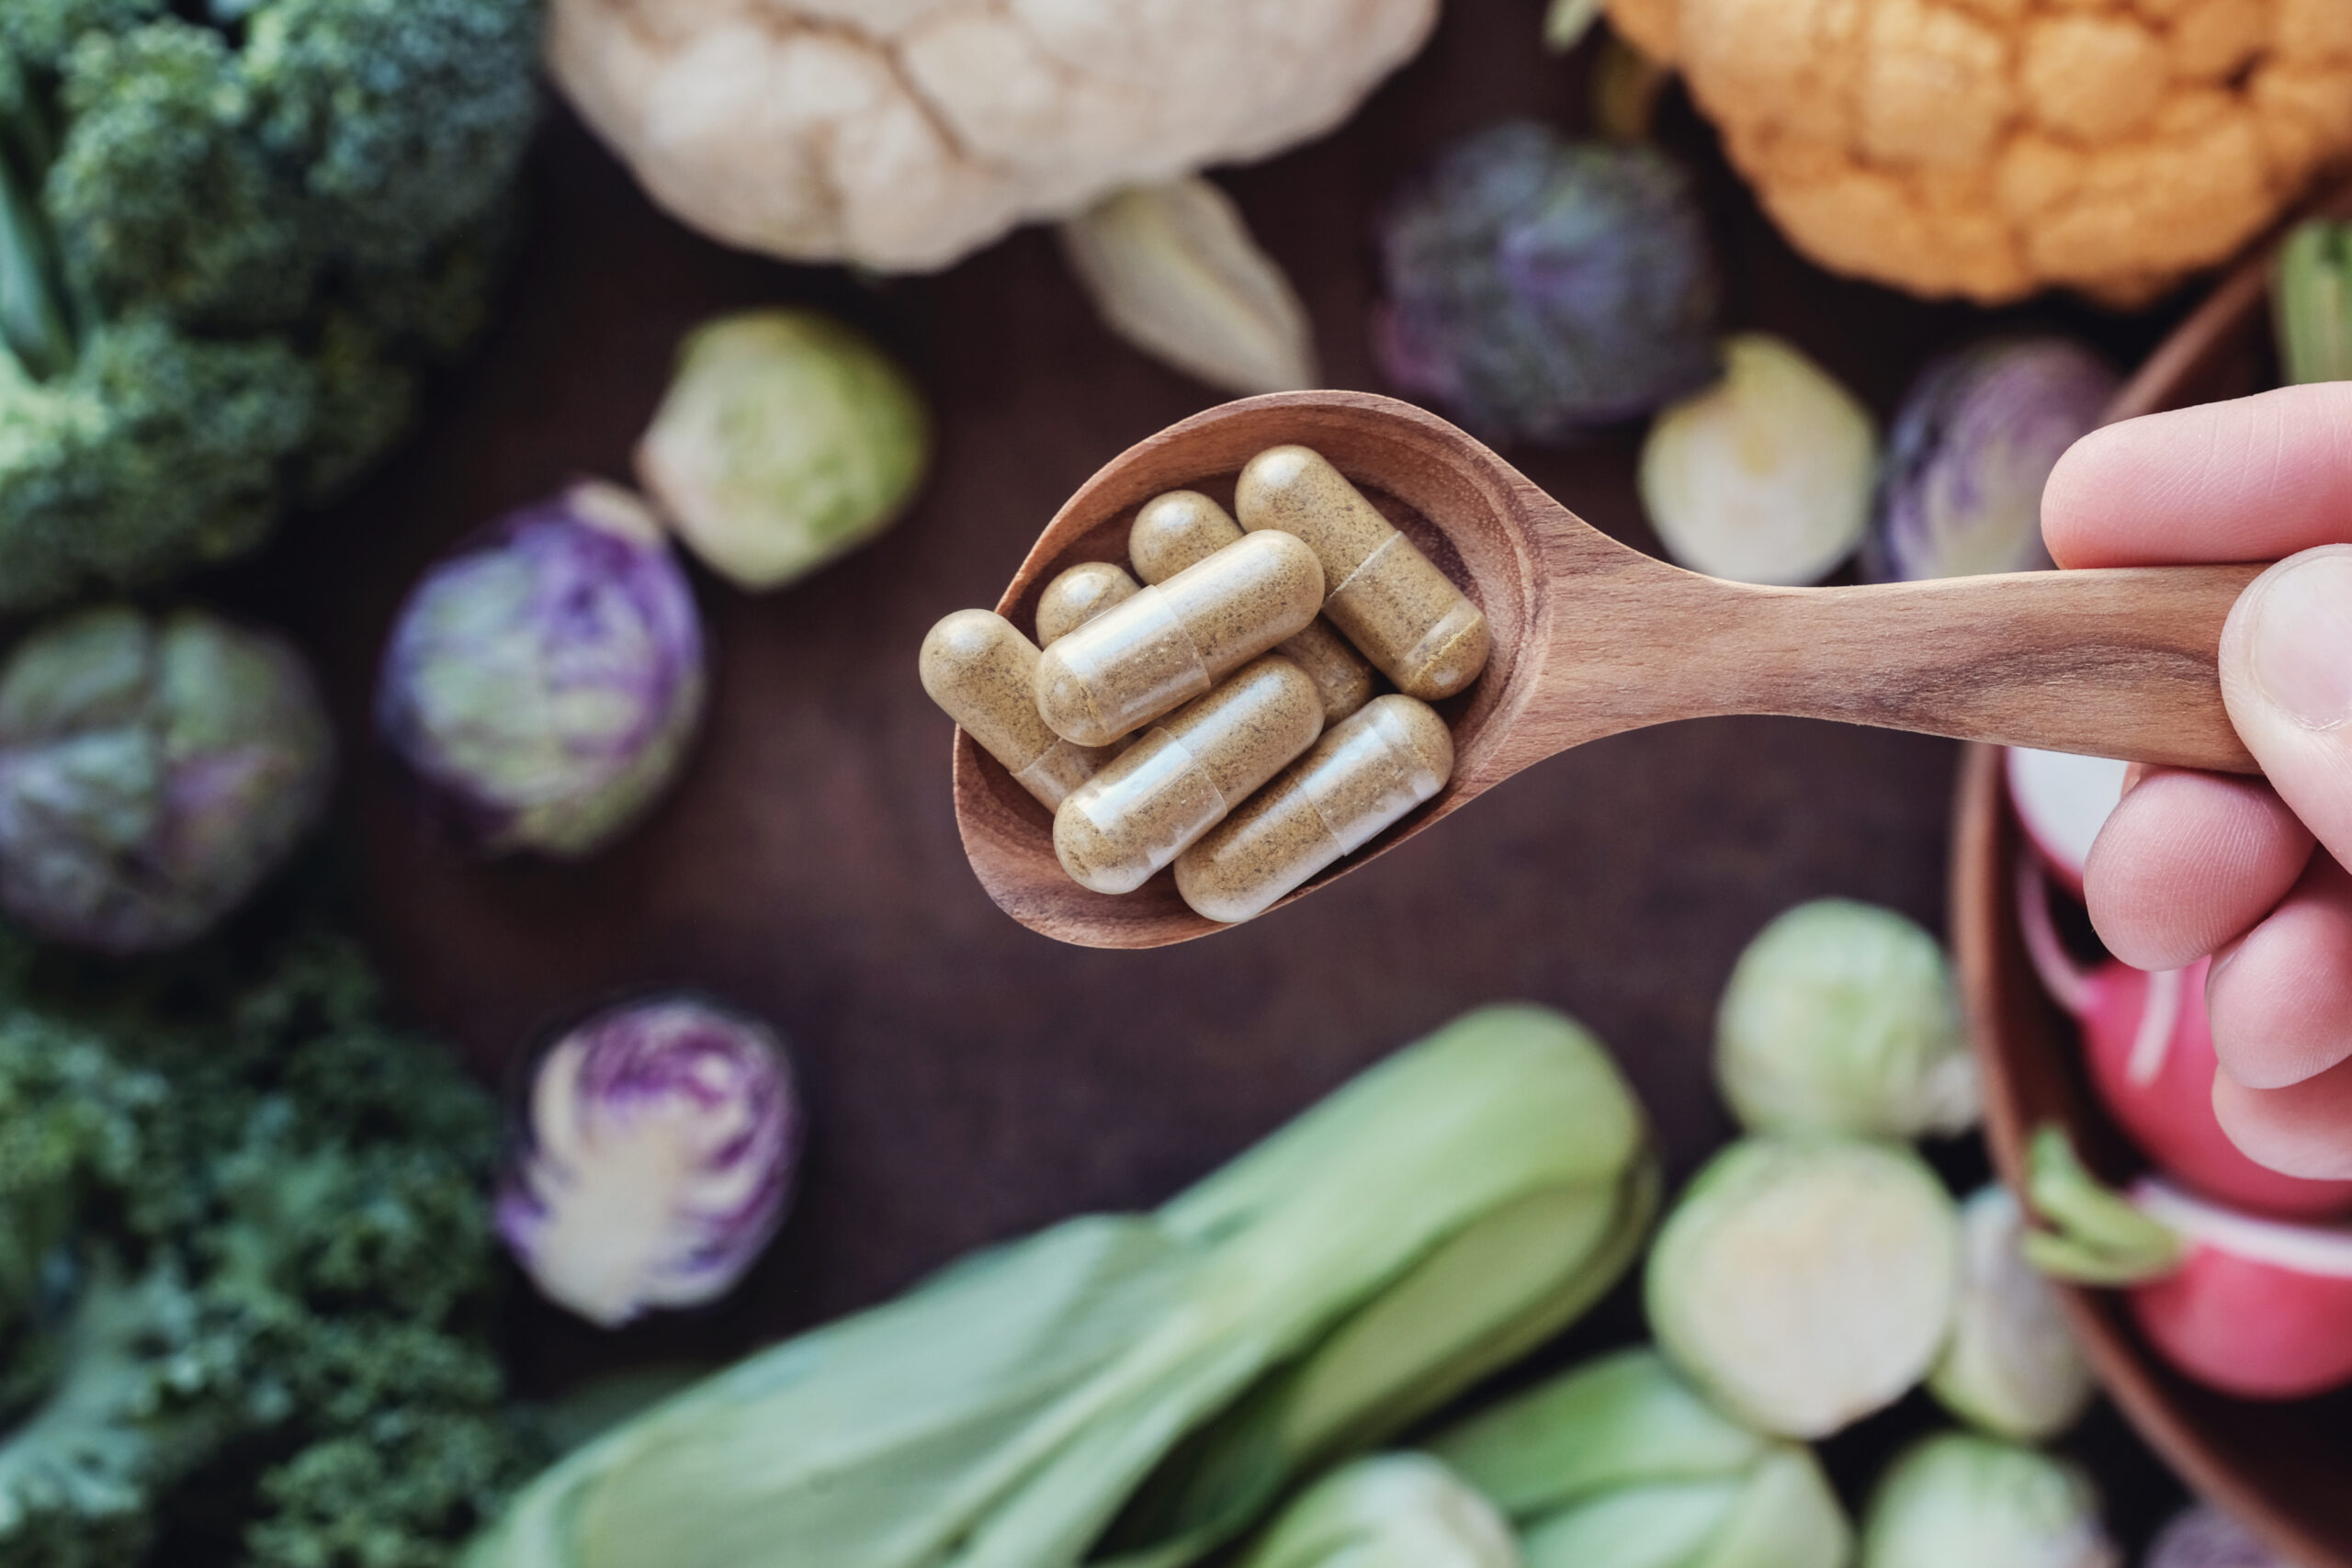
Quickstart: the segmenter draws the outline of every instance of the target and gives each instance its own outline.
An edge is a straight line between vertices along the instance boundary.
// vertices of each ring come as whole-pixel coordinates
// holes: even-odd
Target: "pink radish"
[[[2019,864],[2018,897],[2023,937],[2035,966],[2050,996],[2078,1020],[2091,1077],[2108,1111],[2143,1153],[2164,1172],[2205,1193],[2258,1213],[2301,1219],[2335,1213],[2352,1204],[2352,1180],[2314,1180],[2287,1176],[2255,1163],[2230,1141],[2212,1111],[2211,1089],[2218,1066],[2204,1000],[2208,959],[2178,971],[2145,973],[2111,959],[2086,970],[2067,953],[2053,929],[2043,876],[2030,858]]]
[[[2176,1270],[2130,1290],[2129,1308],[2152,1343],[2182,1372],[2218,1390],[2249,1398],[2293,1400],[2352,1382],[2352,1229],[2298,1225],[2245,1215],[2203,1201],[2161,1181],[2145,1179],[2133,1188],[2133,1201],[2145,1214],[2178,1233],[2188,1246],[2186,1258]]]
[[[2063,887],[2074,897],[2082,897],[2084,867],[2092,844],[2103,824],[2120,800],[2127,764],[2118,761],[2013,747],[2006,754],[2005,768],[2010,797],[2029,840]]]

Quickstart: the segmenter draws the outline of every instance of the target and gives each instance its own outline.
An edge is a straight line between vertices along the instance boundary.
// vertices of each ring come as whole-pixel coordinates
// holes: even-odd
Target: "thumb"
[[[2220,671],[2225,705],[2233,724],[2279,795],[2341,864],[2352,865],[2352,545],[2328,545],[2302,551],[2277,563],[2248,585],[2233,607],[2222,637]]]

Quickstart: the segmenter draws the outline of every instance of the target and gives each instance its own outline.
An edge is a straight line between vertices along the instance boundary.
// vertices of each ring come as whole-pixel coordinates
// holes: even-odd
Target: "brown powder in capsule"
[[[1322,571],[1312,550],[1293,536],[1275,533],[1243,539],[1109,609],[1054,643],[1043,655],[1035,675],[1035,705],[1047,725],[1063,737],[1084,745],[1105,745],[1208,689],[1235,669],[1310,624],[1322,600]]]
[[[1141,587],[1126,570],[1112,562],[1090,561],[1075,564],[1057,576],[1042,592],[1035,616],[1039,646],[1048,646],[1105,610],[1134,596]]]
[[[1464,690],[1484,667],[1491,647],[1485,616],[1468,598],[1321,456],[1304,446],[1283,445],[1261,453],[1245,468],[1236,487],[1239,524],[1251,534],[1272,529],[1297,536],[1316,552],[1328,581],[1324,614],[1405,694],[1434,701]]]
[[[1303,671],[1282,656],[1266,655],[1248,663],[1217,689],[1178,710],[1069,795],[1056,814],[1054,846],[1063,867],[1080,885],[1101,893],[1129,893],[1170,862],[1315,741],[1321,731],[1320,699]]]
[[[1089,778],[1111,757],[1105,749],[1078,746],[1057,735],[1035,711],[1033,684],[1040,652],[1012,624],[992,612],[974,609],[956,612],[943,618],[927,633],[920,655],[920,678],[930,697],[1049,809],[1057,808],[1070,792]]]
[[[1129,558],[1145,582],[1156,584],[1244,537],[1240,525],[1211,498],[1195,491],[1178,491],[1157,497],[1141,508],[1129,534]],[[1377,679],[1370,663],[1329,624],[1319,617],[1303,630],[1278,645],[1277,650],[1298,664],[1315,683],[1322,700],[1326,728],[1334,726],[1362,707],[1377,691]]]
[[[1406,695],[1382,696],[1323,737],[1314,750],[1177,858],[1175,877],[1181,897],[1204,918],[1229,923],[1251,919],[1335,861],[1361,848],[1443,786],[1454,764],[1452,739],[1442,719],[1426,705]]]

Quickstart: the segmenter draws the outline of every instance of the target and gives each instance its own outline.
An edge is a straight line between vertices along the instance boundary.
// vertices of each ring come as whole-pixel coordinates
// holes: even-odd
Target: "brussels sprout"
[[[1881,1479],[1865,1513],[1860,1568],[2111,1568],[2120,1561],[2099,1519],[2098,1496],[2086,1475],[2075,1466],[2034,1450],[1974,1435],[1949,1432],[1923,1438],[1896,1457]]]
[[[1677,1366],[1728,1413],[1754,1427],[1790,1437],[1821,1438],[1894,1402],[1926,1375],[1944,1340],[1952,1317],[1960,1261],[1955,1207],[1931,1171],[1907,1149],[1856,1140],[1792,1140],[1752,1136],[1729,1145],[1702,1168],[1665,1222],[1648,1259],[1644,1292],[1652,1332]]]
[[[881,532],[902,513],[920,483],[928,459],[931,423],[920,393],[901,370],[868,339],[818,311],[770,310],[723,317],[705,324],[685,338],[675,376],[635,456],[639,479],[689,547],[716,571],[750,592],[773,589],[796,580]]]
[[[2235,1520],[2211,1505],[2198,1504],[2178,1513],[2165,1526],[2150,1548],[2143,1568],[2296,1568],[2290,1561],[2275,1552]]]
[[[1519,1568],[1520,1557],[1508,1527],[1491,1505],[1432,1458],[1419,1453],[1392,1453],[1359,1460],[1332,1472],[1294,1501],[1241,1561],[1241,1568]]]
[[[194,938],[243,900],[287,855],[322,811],[333,767],[333,733],[311,679],[298,654],[278,639],[187,608],[156,618],[120,605],[77,613],[36,629],[0,665],[0,908],[35,931],[60,941],[123,954],[162,949]]]
[[[1389,201],[1377,224],[1386,299],[1375,319],[1374,347],[1385,376],[1403,391],[1433,399],[1475,432],[1490,439],[1556,440],[1634,417],[1708,383],[1717,374],[1715,271],[1690,179],[1680,165],[1652,147],[1567,142],[1533,122],[1505,122],[1457,141]]]
[[[1910,580],[2041,569],[2052,565],[2041,535],[2041,501],[2045,483],[2062,453],[2099,423],[2119,385],[2117,378],[2090,352],[2064,338],[1990,341],[1935,362],[1914,382],[1894,422],[1863,562],[1868,575],[1880,580]]]
[[[2056,1436],[2078,1420],[2093,1392],[2092,1377],[2047,1278],[2025,1260],[2020,1246],[2026,1224],[2019,1205],[2007,1190],[1995,1183],[1980,1190],[1961,1207],[1962,1272],[1953,1332],[1928,1380],[1928,1389],[1954,1416],[1997,1436],[2029,1443]]]
[[[655,800],[678,769],[697,728],[705,701],[704,640],[692,591],[652,516],[625,490],[584,482],[556,499],[514,513],[430,570],[402,605],[386,653],[375,705],[379,728],[464,839],[489,854],[525,849],[564,859],[588,855],[613,840]]]
[[[1751,333],[1725,341],[1726,371],[1721,382],[1659,412],[1644,445],[1638,476],[1640,493],[1656,531],[1671,558],[1692,570],[1736,581],[1779,585],[1805,585],[1825,577],[1853,551],[1866,531],[1877,461],[1875,427],[1866,409],[1823,370],[1789,344]]]
[[[495,1212],[498,1228],[521,1265],[548,1299],[605,1327],[617,1326],[653,1308],[695,1305],[725,1294],[763,1251],[782,1222],[802,1140],[802,1115],[781,1043],[764,1023],[688,998],[672,997],[608,1009],[563,1036],[541,1057],[529,1092],[526,1136],[502,1185]]]
[[[1851,1529],[1809,1449],[1768,1438],[1722,1415],[1678,1377],[1656,1351],[1643,1347],[1589,1362],[1442,1434],[1429,1445],[1432,1454],[1505,1512],[1521,1537],[1521,1552],[1531,1568],[1613,1568],[1620,1564],[1770,1564],[1774,1568],[1843,1568],[1852,1549]]]
[[[1826,899],[1797,906],[1770,922],[1741,954],[1718,1007],[1714,1064],[1720,1088],[1736,1116],[1750,1131],[1779,1133],[1831,1132],[1897,1138],[1958,1134],[1974,1124],[1979,1113],[1979,1087],[1943,953],[1930,935],[1894,911],[1850,900]]]

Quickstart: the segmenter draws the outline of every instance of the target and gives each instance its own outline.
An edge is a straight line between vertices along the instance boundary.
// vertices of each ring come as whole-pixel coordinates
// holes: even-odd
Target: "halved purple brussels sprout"
[[[2040,505],[2044,486],[2061,454],[2098,423],[2120,382],[2089,350],[2064,338],[2039,337],[1987,341],[1932,364],[1916,380],[1895,417],[1864,554],[1865,573],[1878,581],[1900,581],[2042,569],[2052,564],[2041,541]]]
[[[700,1305],[729,1292],[775,1235],[789,1199],[803,1136],[803,1112],[782,1043],[764,1022],[691,998],[671,997],[632,1002],[600,1012],[562,1036],[539,1060],[526,1102],[526,1128],[496,1199],[496,1224],[515,1258],[548,1299],[604,1327],[619,1326],[653,1309]]]

